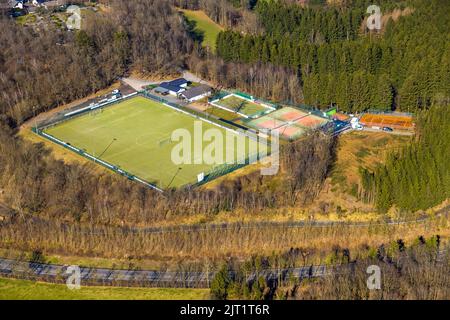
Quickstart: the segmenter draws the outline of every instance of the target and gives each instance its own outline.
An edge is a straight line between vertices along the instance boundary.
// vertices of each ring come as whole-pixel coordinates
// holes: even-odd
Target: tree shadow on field
[[[185,15],[184,17],[187,28],[187,30],[189,34],[193,40],[198,42],[202,44],[205,38],[205,32],[198,29],[197,28],[197,22],[193,20],[189,20]]]

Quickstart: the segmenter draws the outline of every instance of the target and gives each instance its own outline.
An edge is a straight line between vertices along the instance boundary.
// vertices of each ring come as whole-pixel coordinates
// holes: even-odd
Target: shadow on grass
[[[187,28],[187,30],[189,34],[193,40],[199,42],[200,44],[203,43],[203,42],[205,38],[205,32],[201,30],[197,29],[197,22],[192,20],[189,20],[185,15],[184,17]]]

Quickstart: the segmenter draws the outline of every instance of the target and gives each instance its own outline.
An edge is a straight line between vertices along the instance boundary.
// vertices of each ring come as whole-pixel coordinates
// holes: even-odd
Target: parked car
[[[394,130],[392,128],[388,127],[383,127],[383,129],[382,130],[386,132],[393,132]]]

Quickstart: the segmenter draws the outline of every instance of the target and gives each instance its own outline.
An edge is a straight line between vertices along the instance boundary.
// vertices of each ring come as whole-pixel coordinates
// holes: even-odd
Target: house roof
[[[183,78],[178,78],[180,79],[176,79],[169,82],[170,85],[175,86],[180,86],[186,84],[188,84],[188,81],[187,80]]]
[[[184,91],[185,89],[180,87],[179,85],[174,85],[170,82],[164,82],[160,84],[159,87],[162,88],[166,89],[170,91],[177,92]]]
[[[9,0],[9,6],[14,7],[20,3],[21,4],[23,4],[24,1],[22,0]]]
[[[187,99],[191,99],[198,96],[209,93],[211,92],[212,88],[206,85],[199,85],[199,86],[189,89],[181,94]]]
[[[156,87],[154,90],[157,92],[163,93],[167,93],[169,90],[160,86]]]

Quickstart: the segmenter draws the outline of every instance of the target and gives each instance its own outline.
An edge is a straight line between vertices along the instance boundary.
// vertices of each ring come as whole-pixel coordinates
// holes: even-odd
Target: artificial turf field
[[[203,172],[208,173],[215,166],[210,164],[186,164],[178,165],[174,164],[171,158],[172,150],[179,142],[171,142],[170,138],[174,129],[187,129],[193,138],[195,121],[201,121],[193,117],[172,109],[159,103],[141,96],[137,96],[106,108],[100,113],[89,113],[45,129],[44,132],[88,153],[122,169],[163,189],[170,187],[178,187],[188,184],[197,182],[197,175]],[[213,128],[222,132],[224,141],[227,131],[215,125],[202,121],[203,134],[206,130]],[[257,153],[257,145],[248,143],[250,139],[246,138],[246,155]],[[223,148],[224,155],[233,151],[225,142]],[[192,159],[199,159],[194,150],[194,142],[192,142]],[[211,142],[203,142],[203,147],[206,148]],[[260,151],[266,146],[260,144]],[[238,149],[234,148],[235,157]],[[233,133],[234,138],[238,135]]]
[[[236,119],[241,117],[235,113],[229,111],[213,106],[204,111],[206,112],[205,113],[230,121]]]
[[[246,100],[233,95],[232,95],[225,98],[215,102],[216,104],[237,112],[237,111],[241,113],[250,117],[266,111],[269,109],[259,104],[250,102]]]

